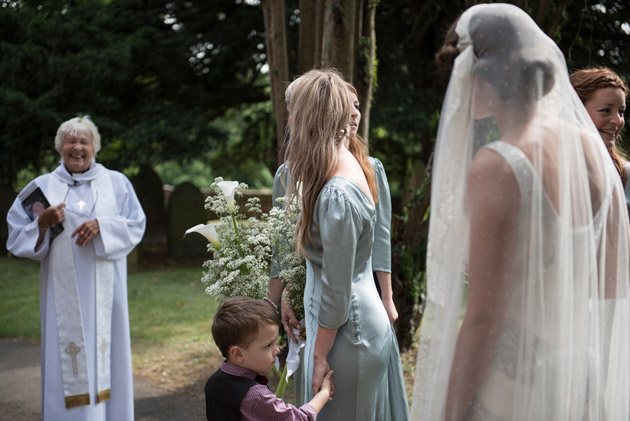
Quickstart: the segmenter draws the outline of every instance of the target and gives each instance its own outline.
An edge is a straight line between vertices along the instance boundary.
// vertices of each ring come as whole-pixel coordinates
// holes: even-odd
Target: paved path
[[[40,344],[31,341],[18,339],[0,339],[0,421],[29,421],[41,419],[41,382],[40,359]],[[185,396],[175,394],[139,376],[134,376],[134,392],[135,416],[137,421],[196,420],[205,420],[205,406],[203,401]]]

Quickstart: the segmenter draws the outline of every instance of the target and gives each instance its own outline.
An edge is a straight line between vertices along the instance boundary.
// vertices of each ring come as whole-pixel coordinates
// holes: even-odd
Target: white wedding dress
[[[588,399],[588,371],[597,368],[590,366],[586,353],[589,331],[584,327],[588,326],[589,279],[597,277],[584,266],[593,250],[588,248],[590,227],[571,226],[561,219],[549,198],[544,194],[545,199],[541,207],[544,239],[542,243],[545,247],[540,252],[543,263],[540,282],[535,287],[525,282],[516,281],[495,355],[474,401],[469,419],[476,421],[509,420],[517,413],[523,415],[523,419],[553,420],[561,409],[557,405],[568,406],[572,412],[571,419],[585,419],[585,403]],[[520,149],[500,140],[485,146],[500,155],[509,163],[517,180],[520,192],[519,230],[518,235],[520,247],[529,247],[530,214],[532,190],[544,188],[530,161]],[[554,264],[558,248],[557,239],[572,237],[572,244],[579,246],[573,249],[573,269],[567,273],[559,273],[559,266]],[[576,305],[571,312],[571,320],[563,320],[567,313],[562,309],[557,308],[557,303],[562,302],[558,295],[566,293],[566,283],[571,283],[575,292]],[[541,377],[538,373],[547,373],[550,378],[563,378],[561,374],[553,374],[556,370],[571,369],[574,382],[570,384],[556,384],[552,395],[547,377]],[[601,239],[603,224],[603,216],[607,214],[611,197],[609,193],[592,221],[596,235]],[[515,263],[515,273],[527,274],[528,260],[520,258]],[[533,293],[545,298],[541,301],[530,302],[526,296]],[[516,256],[528,256],[527,250],[518,250]],[[520,396],[530,396],[527,402],[518,401]],[[522,354],[531,356],[529,360],[525,357],[517,357]],[[533,304],[528,308],[524,308],[527,303]],[[529,338],[529,343],[524,343],[525,338]],[[566,358],[572,360],[567,365]]]
[[[563,53],[524,11],[513,5],[492,3],[475,5],[462,14],[447,36],[443,52],[446,61],[457,50],[440,118],[432,177],[430,228],[427,252],[427,297],[420,333],[411,415],[413,420],[519,420],[588,421],[627,420],[630,413],[630,322],[629,295],[630,229],[624,191],[619,176],[596,128],[571,85]]]

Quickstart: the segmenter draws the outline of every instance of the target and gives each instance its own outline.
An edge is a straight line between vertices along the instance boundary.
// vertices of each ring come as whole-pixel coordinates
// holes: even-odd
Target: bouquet
[[[282,208],[275,207],[267,214],[261,212],[259,198],[250,198],[245,206],[249,217],[240,212],[235,197],[241,195],[248,185],[234,181],[225,181],[219,177],[211,184],[212,194],[206,199],[205,208],[214,212],[220,219],[207,224],[200,224],[187,230],[186,234],[193,232],[203,235],[209,240],[208,249],[214,256],[202,265],[207,269],[201,280],[207,284],[206,293],[220,299],[236,296],[247,296],[261,300],[267,295],[270,275],[270,264],[277,265],[279,276],[286,282],[285,296],[299,320],[304,318],[303,296],[306,277],[305,259],[295,253],[294,234],[301,202],[296,200]],[[295,371],[299,362],[298,352],[303,343],[296,345],[289,340],[289,353],[276,393],[278,397],[282,396],[289,376]],[[278,202],[285,205],[285,198],[279,198]]]
[[[284,295],[285,300],[290,304],[298,320],[304,319],[304,308],[303,301],[306,278],[306,266],[304,257],[297,254],[295,244],[295,227],[297,223],[299,212],[301,208],[301,202],[298,198],[287,205],[285,196],[275,200],[284,207],[275,207],[269,213],[269,222],[273,231],[279,234],[274,247],[272,266],[276,265],[276,271],[285,284]]]
[[[201,280],[207,284],[206,293],[220,299],[236,296],[249,296],[260,300],[267,294],[269,282],[268,263],[271,257],[271,245],[275,240],[275,236],[260,209],[260,202],[258,198],[250,198],[245,206],[250,216],[246,217],[243,213],[239,212],[239,207],[236,203],[235,196],[242,196],[242,192],[248,186],[234,181],[225,181],[219,177],[211,185],[212,194],[206,199],[205,208],[210,210],[220,217],[218,221],[206,225],[200,224],[186,231],[186,233],[197,232],[209,239],[208,250],[214,256],[202,265],[207,269]]]

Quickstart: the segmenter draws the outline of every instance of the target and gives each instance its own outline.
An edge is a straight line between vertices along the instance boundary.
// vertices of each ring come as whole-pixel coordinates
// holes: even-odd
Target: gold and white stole
[[[64,229],[50,244],[49,277],[52,281],[55,307],[58,342],[66,409],[90,404],[90,392],[86,351],[73,249],[70,229],[64,220]],[[113,298],[114,262],[95,256],[96,310],[97,393],[96,402],[100,403],[110,398],[110,379],[111,321]],[[96,201],[94,208],[96,218],[104,216],[113,216],[116,212],[116,202],[112,183],[107,171],[100,171],[100,174],[90,181],[92,196]],[[62,202],[69,188],[68,184],[52,174],[49,178],[47,193],[49,201],[53,206]]]

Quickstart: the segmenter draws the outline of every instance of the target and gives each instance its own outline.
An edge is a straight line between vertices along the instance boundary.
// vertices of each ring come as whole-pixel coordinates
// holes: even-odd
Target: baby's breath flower
[[[198,232],[210,238],[208,232],[212,234],[212,242],[207,246],[213,257],[202,264],[205,270],[201,281],[209,285],[205,292],[220,299],[240,295],[261,299],[267,295],[269,285],[270,261],[287,285],[286,293],[298,319],[304,318],[303,298],[306,275],[305,260],[297,255],[294,243],[295,228],[300,208],[299,200],[294,201],[283,208],[274,208],[267,214],[262,214],[259,198],[250,198],[245,206],[248,217],[240,212],[234,196],[241,196],[247,185],[236,181],[228,182],[219,177],[211,185],[211,194],[206,200],[205,207],[215,213],[219,217],[219,221],[210,225],[193,227],[188,232]],[[279,198],[278,203],[285,204],[284,198]],[[274,249],[272,258],[272,245]]]

